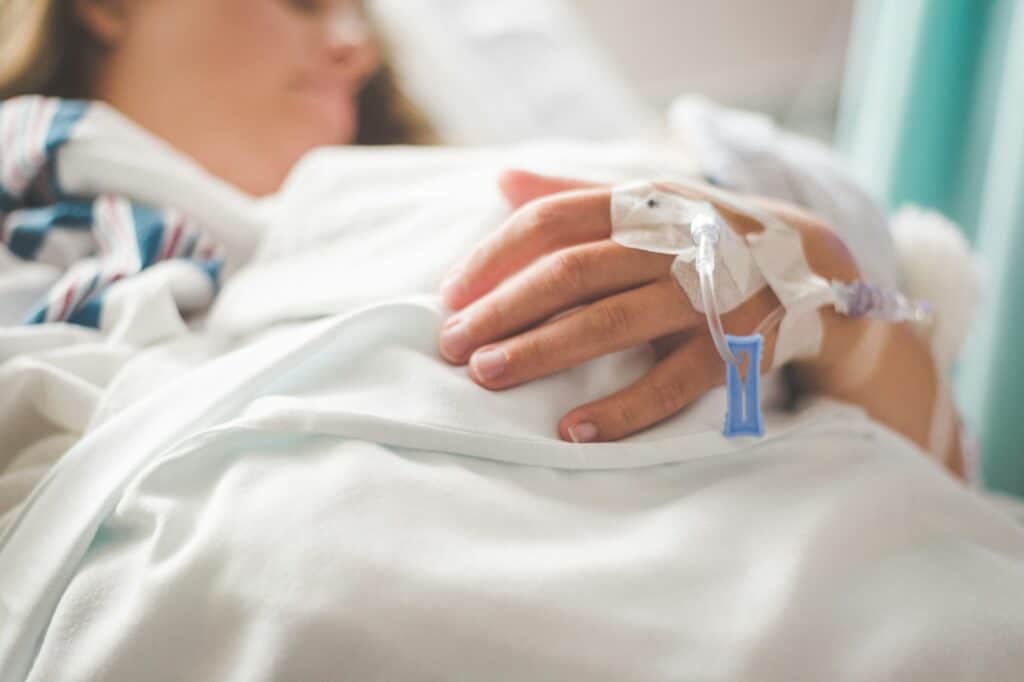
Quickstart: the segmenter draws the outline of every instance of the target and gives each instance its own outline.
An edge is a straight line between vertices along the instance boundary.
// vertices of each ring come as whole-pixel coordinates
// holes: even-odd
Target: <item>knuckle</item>
[[[466,330],[469,337],[477,341],[484,341],[505,330],[509,322],[510,314],[505,302],[499,297],[491,297],[483,304],[466,317]]]
[[[471,318],[466,325],[466,330],[469,337],[476,342],[487,338],[496,331],[501,329],[505,315],[497,306],[489,305]]]
[[[813,223],[810,232],[812,242],[818,250],[832,254],[848,254],[849,252],[843,240],[832,230],[822,223]]]
[[[561,210],[558,204],[548,199],[541,199],[533,201],[519,209],[519,222],[529,235],[547,242],[551,239],[554,225],[560,220]]]
[[[857,269],[853,255],[845,241],[834,231],[822,222],[814,221],[807,225],[805,229],[806,248],[808,260],[815,271],[824,276],[845,279],[855,279],[857,275]]]
[[[617,337],[627,333],[633,322],[633,316],[630,310],[621,304],[602,302],[592,306],[588,316],[589,326],[587,333],[596,337]]]
[[[534,223],[539,225],[544,224],[549,224],[556,221],[561,214],[561,210],[559,204],[550,198],[541,198],[530,203],[529,205]]]
[[[621,433],[629,433],[637,430],[643,427],[642,417],[640,411],[633,401],[627,400],[623,400],[618,402],[614,409],[614,421],[618,424],[618,428]]]
[[[527,334],[508,347],[508,361],[506,375],[519,377],[520,368],[530,368],[536,371],[541,368],[546,357],[546,353],[542,341],[531,334]]]
[[[549,269],[551,285],[559,290],[569,289],[573,291],[579,291],[586,287],[590,270],[590,263],[588,258],[573,250],[566,250],[552,255]]]
[[[686,382],[679,378],[674,378],[671,380],[658,383],[652,387],[650,399],[659,419],[672,415],[684,407],[687,388]]]

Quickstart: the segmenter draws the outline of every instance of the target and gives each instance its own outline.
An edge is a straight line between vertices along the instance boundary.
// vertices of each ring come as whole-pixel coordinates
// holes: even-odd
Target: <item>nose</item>
[[[362,11],[351,2],[335,3],[335,7],[324,17],[327,49],[332,62],[338,69],[348,72],[348,76],[355,80],[361,79],[374,69],[376,64],[376,54],[371,27]]]
[[[339,53],[343,53],[358,49],[368,44],[371,39],[371,32],[367,21],[362,12],[349,2],[345,2],[331,10],[325,18],[327,41],[332,51]]]

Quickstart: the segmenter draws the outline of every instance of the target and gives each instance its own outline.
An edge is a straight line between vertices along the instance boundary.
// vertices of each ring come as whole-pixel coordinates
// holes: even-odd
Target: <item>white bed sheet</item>
[[[729,440],[721,437],[722,394],[714,391],[681,416],[620,444],[576,445],[559,442],[553,429],[559,415],[638,376],[652,359],[641,349],[611,356],[508,392],[487,393],[437,356],[435,338],[445,313],[428,293],[458,250],[492,227],[504,212],[493,185],[497,169],[529,159],[534,167],[613,180],[683,169],[686,162],[643,150],[548,147],[503,152],[329,150],[318,153],[297,169],[255,262],[228,284],[202,335],[186,331],[131,351],[127,366],[108,381],[86,435],[53,469],[0,543],[0,680],[171,679],[402,679],[1015,680],[1024,664],[1017,646],[1024,634],[1024,536],[1011,520],[947,477],[910,444],[852,408],[819,398],[795,414],[769,409],[766,440]],[[97,342],[75,337],[67,347]]]

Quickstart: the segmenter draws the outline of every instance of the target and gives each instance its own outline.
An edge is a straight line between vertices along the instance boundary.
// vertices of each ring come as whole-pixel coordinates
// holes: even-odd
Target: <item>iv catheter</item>
[[[725,333],[716,299],[714,281],[715,259],[715,246],[720,239],[721,224],[718,217],[709,213],[698,213],[690,223],[691,236],[697,248],[695,266],[698,273],[702,301],[710,333],[715,346],[726,365],[728,407],[725,421],[724,434],[728,437],[743,435],[762,436],[764,431],[760,394],[760,367],[763,348],[763,335],[757,334],[747,337],[730,336]],[[737,356],[737,352],[749,358],[746,378],[742,377],[740,371],[741,361]]]
[[[717,217],[702,212],[694,218],[690,225],[691,235],[697,247],[695,264],[699,277],[702,300],[710,333],[716,348],[726,364],[740,364],[738,360],[729,348],[719,312],[715,293],[714,282],[715,257],[714,248],[718,241],[721,228]]]
[[[690,220],[690,234],[697,249],[695,265],[699,278],[701,298],[712,340],[726,367],[728,404],[724,432],[727,437],[743,435],[763,436],[764,430],[760,394],[760,368],[764,339],[763,333],[782,318],[778,311],[770,315],[751,336],[734,336],[725,334],[715,294],[715,247],[719,242],[722,226],[720,217],[709,212],[701,212]],[[833,280],[830,285],[833,296],[833,306],[840,314],[853,318],[866,318],[895,322],[910,322],[928,326],[934,322],[933,307],[926,303],[912,301],[900,293],[887,291],[865,282],[845,283]],[[739,353],[749,358],[746,377],[741,377]]]
[[[780,363],[813,353],[820,344],[822,333],[816,310],[828,305],[847,317],[927,324],[935,321],[931,307],[859,280],[851,283],[826,280],[811,270],[805,258],[800,234],[768,210],[713,187],[703,186],[684,178],[663,181],[640,181],[620,185],[613,190],[611,206],[612,239],[624,247],[676,255],[671,271],[693,307],[704,312],[713,345],[725,366],[728,404],[724,430],[725,436],[764,435],[763,418],[760,402],[760,373],[765,337],[777,327],[773,360]],[[726,334],[720,315],[736,308],[766,285],[772,287],[780,306],[766,317],[749,337]],[[761,225],[762,232],[738,235],[718,211],[717,206]]]

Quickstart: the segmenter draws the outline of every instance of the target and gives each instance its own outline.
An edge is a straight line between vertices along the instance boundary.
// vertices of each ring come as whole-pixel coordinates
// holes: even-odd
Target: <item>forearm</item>
[[[794,364],[796,377],[801,387],[861,406],[873,418],[916,443],[934,459],[961,478],[966,475],[961,444],[959,418],[940,369],[936,366],[929,344],[910,325],[849,318],[827,308],[820,311],[824,336],[820,357]],[[852,256],[839,238],[827,229],[804,230],[803,236],[806,256],[813,270],[825,278],[848,282],[857,281],[861,276]],[[775,212],[790,223],[801,220],[801,214],[791,207],[773,206]]]
[[[836,362],[823,366],[797,368],[798,380],[806,387],[861,406],[871,417],[912,440],[933,458],[962,479],[965,475],[958,416],[944,379],[934,361],[927,343],[907,324],[847,320],[841,333],[845,338],[834,342],[845,347]]]

